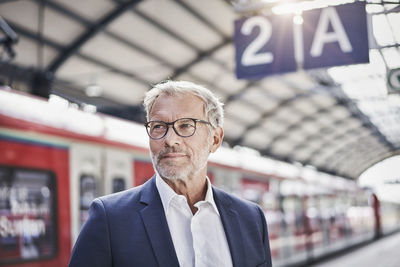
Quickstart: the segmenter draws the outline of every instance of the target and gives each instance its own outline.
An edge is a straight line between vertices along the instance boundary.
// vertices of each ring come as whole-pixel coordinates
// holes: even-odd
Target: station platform
[[[315,263],[309,266],[318,267],[329,267],[346,266],[381,267],[400,267],[400,255],[399,251],[400,243],[400,232],[398,232],[382,238],[376,241],[360,247],[352,249],[347,252],[339,254],[322,261]]]

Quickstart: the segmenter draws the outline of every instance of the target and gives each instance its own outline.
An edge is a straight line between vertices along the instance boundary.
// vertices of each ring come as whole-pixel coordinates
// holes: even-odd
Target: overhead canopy
[[[257,11],[245,1],[204,0],[145,0],[141,1],[77,0],[0,1],[0,15],[19,36],[19,42],[13,46],[16,56],[10,62],[3,51],[0,67],[0,75],[8,81],[12,80],[14,88],[24,90],[34,82],[34,93],[41,94],[40,89],[46,81],[52,80],[52,93],[61,96],[81,105],[89,104],[97,106],[97,110],[138,121],[144,120],[141,104],[144,94],[152,85],[166,79],[189,80],[205,85],[217,94],[225,104],[225,141],[231,146],[246,146],[255,149],[264,155],[289,162],[313,166],[322,171],[353,179],[373,164],[393,155],[400,154],[400,94],[388,94],[386,83],[386,70],[400,68],[400,27],[400,5],[367,4],[367,11],[371,21],[370,64],[330,68],[276,75],[253,81],[239,80],[235,77],[233,34],[233,21],[243,15],[239,13],[248,7],[251,12],[271,12],[272,4],[259,4]]]

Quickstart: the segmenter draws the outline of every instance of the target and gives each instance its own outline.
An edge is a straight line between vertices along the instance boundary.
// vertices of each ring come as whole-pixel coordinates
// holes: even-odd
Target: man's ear
[[[220,127],[218,127],[213,130],[212,143],[210,148],[210,152],[215,152],[221,145],[223,140],[224,134],[223,129]]]

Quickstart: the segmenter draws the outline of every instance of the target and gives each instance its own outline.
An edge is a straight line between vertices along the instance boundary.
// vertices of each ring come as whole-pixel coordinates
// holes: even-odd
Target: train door
[[[116,150],[112,149],[107,149],[105,152],[104,173],[104,194],[109,194],[118,192],[132,187],[133,185],[132,181],[133,181],[132,175],[133,175],[132,157],[130,153],[123,151]]]
[[[71,145],[70,154],[70,186],[71,208],[71,225],[72,241],[74,243],[84,222],[85,222],[88,216],[88,210],[93,199],[103,194],[104,190],[102,180],[102,165],[103,149],[92,145],[89,145],[76,143]]]

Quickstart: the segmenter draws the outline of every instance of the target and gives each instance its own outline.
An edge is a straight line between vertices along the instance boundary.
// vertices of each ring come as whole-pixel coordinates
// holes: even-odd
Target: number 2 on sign
[[[259,27],[260,31],[256,38],[247,46],[242,55],[241,62],[242,65],[246,66],[264,64],[270,64],[273,60],[273,54],[270,52],[257,53],[269,40],[271,38],[272,30],[271,24],[269,22],[265,17],[257,16],[250,18],[243,23],[241,30],[242,35],[250,35],[252,31],[255,27]]]

